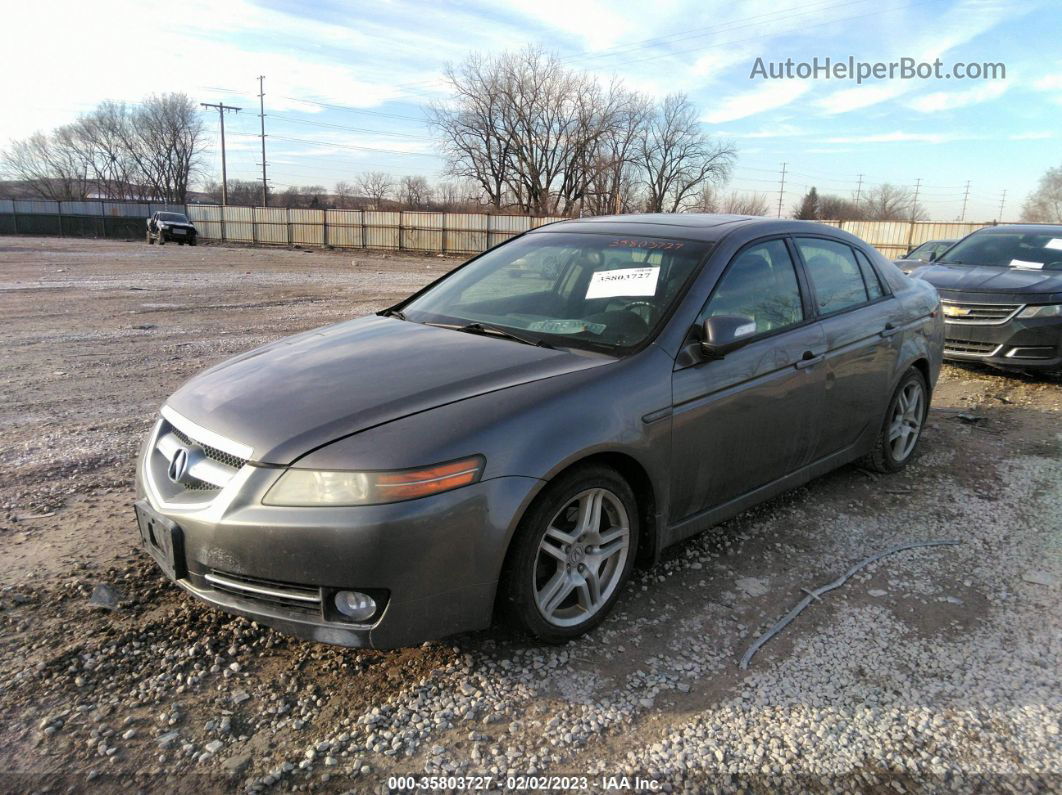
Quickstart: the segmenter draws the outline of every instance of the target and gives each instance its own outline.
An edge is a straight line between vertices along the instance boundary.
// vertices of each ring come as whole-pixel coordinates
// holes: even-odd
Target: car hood
[[[1062,291],[1062,271],[1021,270],[1007,267],[963,266],[940,264],[930,264],[917,270],[917,275],[941,290],[949,290],[988,293],[1053,293]]]
[[[169,407],[198,425],[253,448],[252,460],[272,464],[288,464],[308,452],[344,436],[423,411],[485,393],[613,362],[610,357],[541,348],[494,337],[482,336],[378,316],[370,316],[286,338],[233,358],[192,378],[166,401]]]

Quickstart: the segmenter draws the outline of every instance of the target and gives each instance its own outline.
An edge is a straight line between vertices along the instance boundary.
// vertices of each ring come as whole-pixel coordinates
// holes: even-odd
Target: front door
[[[677,369],[673,374],[672,517],[676,522],[732,500],[780,478],[807,463],[820,421],[823,385],[822,356],[825,349],[822,327],[807,316],[797,273],[785,241],[779,238],[750,244],[734,257],[702,310],[698,325],[707,317],[723,315],[742,317],[755,324],[755,335],[746,345],[718,360],[705,361]]]

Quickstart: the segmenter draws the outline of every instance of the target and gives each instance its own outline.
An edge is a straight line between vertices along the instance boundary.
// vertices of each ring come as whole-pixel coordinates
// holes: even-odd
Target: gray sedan
[[[653,562],[663,549],[764,500],[858,458],[883,473],[902,469],[914,456],[943,354],[943,319],[934,287],[909,279],[859,238],[820,224],[730,216],[646,215],[574,220],[545,226],[483,253],[389,310],[271,343],[218,365],[188,381],[167,401],[142,450],[137,469],[136,517],[146,547],[169,578],[209,604],[305,638],[351,646],[394,647],[488,626],[499,614],[546,642],[562,642],[593,629],[615,604],[636,561]]]

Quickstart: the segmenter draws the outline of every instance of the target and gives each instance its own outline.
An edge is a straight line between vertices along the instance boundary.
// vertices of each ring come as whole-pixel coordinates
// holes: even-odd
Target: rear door
[[[817,435],[823,390],[822,359],[825,346],[822,330],[814,318],[789,247],[782,237],[751,243],[735,255],[696,319],[699,327],[707,316],[726,315],[743,317],[756,324],[756,335],[746,345],[720,359],[677,367],[673,374],[672,515],[678,521],[727,502],[783,476],[805,464]]]
[[[845,242],[826,237],[795,237],[794,241],[804,265],[824,334],[826,347],[825,362],[824,423],[811,460],[818,460],[851,447],[871,425],[877,426],[883,417],[898,356],[903,311],[898,301],[889,293],[866,256]]]

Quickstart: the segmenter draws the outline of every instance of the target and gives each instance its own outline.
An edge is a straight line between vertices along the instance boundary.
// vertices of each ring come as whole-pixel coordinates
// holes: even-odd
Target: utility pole
[[[916,216],[918,208],[917,201],[920,190],[921,178],[917,178],[914,191],[914,194],[911,205],[911,216],[909,228],[908,250],[910,250],[913,242],[913,238],[915,227]]]
[[[1007,191],[1008,190],[1004,189],[1002,195],[1001,203],[999,209],[998,220],[1001,224],[1003,220],[1003,211],[1005,203]]]
[[[778,206],[777,217],[781,217],[784,193],[786,171],[787,163],[783,161],[782,166],[780,185]]]
[[[968,180],[965,187],[962,210],[960,218],[960,222],[964,222],[971,182]]]
[[[264,88],[263,86],[264,76],[260,75],[258,78],[260,85],[260,94],[259,92],[260,106],[261,137],[262,169],[262,207],[268,207],[268,191],[266,153],[264,117]]]
[[[860,201],[861,197],[861,190],[864,177],[863,173],[858,174],[858,182],[856,194],[855,199],[855,204],[858,205]]]
[[[228,106],[221,103],[212,104],[210,103],[200,103],[202,107],[218,109],[220,121],[221,145],[222,175],[222,205],[227,205],[227,177],[225,147],[224,120],[224,114],[226,110],[237,112],[242,108],[232,106]]]

